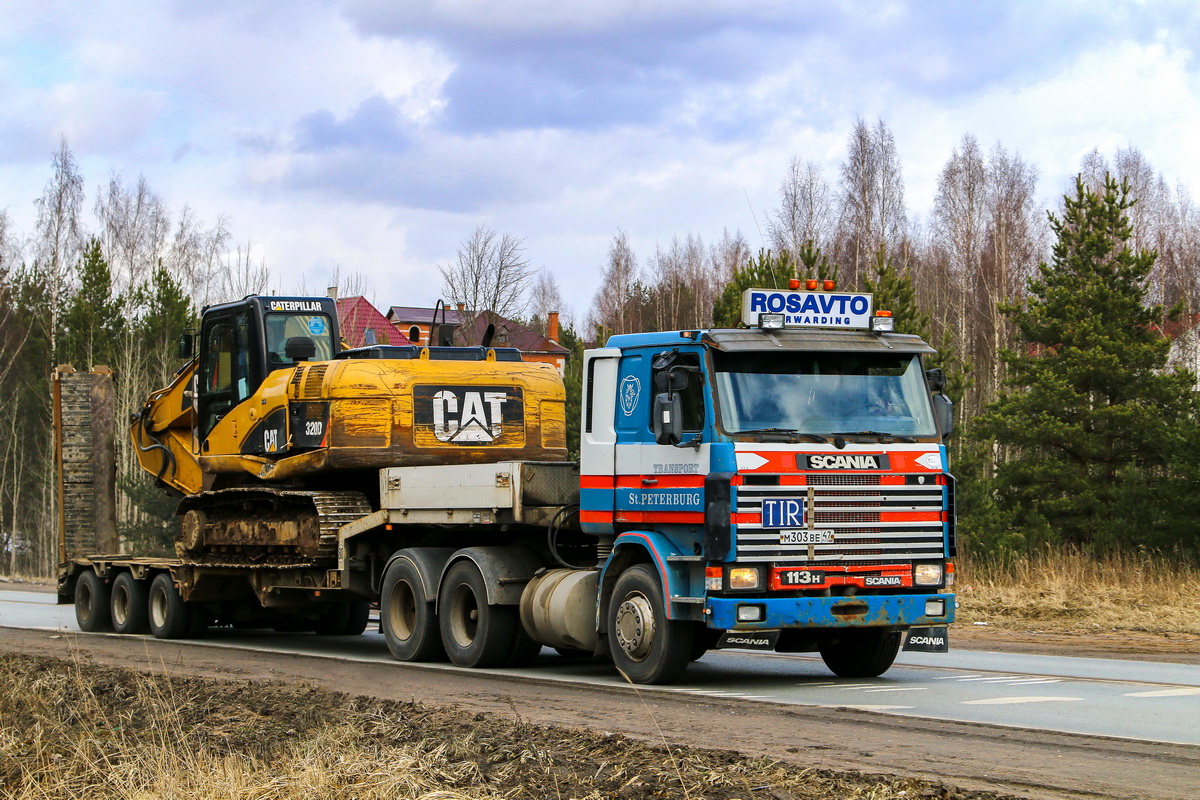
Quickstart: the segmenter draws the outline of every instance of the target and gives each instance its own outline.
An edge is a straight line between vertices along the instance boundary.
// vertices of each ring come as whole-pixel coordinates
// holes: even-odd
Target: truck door
[[[581,497],[580,522],[585,531],[595,534],[612,533],[614,520],[615,456],[617,438],[616,421],[618,406],[625,402],[617,396],[619,391],[617,377],[621,351],[615,347],[587,351],[585,355],[580,454],[580,474]]]
[[[649,380],[655,394],[661,394],[672,366],[677,376],[687,375],[687,385],[678,391],[681,415],[682,439],[679,445],[657,444],[654,437],[653,402],[649,404],[645,417],[639,421],[646,433],[645,443],[639,449],[639,470],[646,508],[657,524],[703,524],[703,489],[705,476],[709,470],[709,437],[706,433],[709,415],[706,409],[706,381],[699,353],[675,353],[666,365],[656,356],[649,359]]]

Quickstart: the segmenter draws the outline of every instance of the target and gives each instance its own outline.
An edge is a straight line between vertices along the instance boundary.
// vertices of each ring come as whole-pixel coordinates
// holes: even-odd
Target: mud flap
[[[948,629],[945,625],[935,627],[913,627],[906,632],[902,650],[909,651],[939,653],[949,653],[948,634]]]

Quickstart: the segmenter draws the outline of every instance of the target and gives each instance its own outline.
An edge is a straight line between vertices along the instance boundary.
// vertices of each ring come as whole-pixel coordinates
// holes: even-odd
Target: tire
[[[149,630],[148,603],[148,593],[145,581],[136,580],[130,572],[122,571],[112,583],[110,607],[113,630],[121,634],[146,634]]]
[[[337,602],[326,605],[321,611],[313,626],[314,633],[319,636],[329,636],[342,635],[347,627],[349,616],[349,604],[344,602]]]
[[[508,657],[504,662],[504,666],[511,667],[525,667],[533,665],[540,654],[542,648],[541,644],[528,635],[520,621],[519,614],[519,606],[517,609],[516,629],[513,638],[511,650]]]
[[[439,597],[439,626],[446,653],[455,665],[478,668],[504,665],[514,654],[514,639],[520,627],[518,606],[488,605],[484,579],[476,565],[467,559],[452,565],[444,578]]]
[[[365,600],[355,600],[347,603],[348,610],[346,623],[342,631],[342,635],[349,636],[361,636],[365,631],[370,621],[370,603]]]
[[[434,603],[425,601],[420,574],[411,561],[402,558],[392,562],[385,572],[381,585],[380,608],[381,628],[391,655],[399,661],[416,662],[444,660],[446,654],[443,645]]]
[[[893,663],[901,645],[902,635],[900,631],[865,628],[845,630],[820,644],[819,649],[822,659],[832,672],[841,677],[853,678],[876,677],[887,671]]]
[[[626,679],[636,684],[668,684],[677,680],[683,673],[692,657],[695,632],[695,625],[691,621],[669,620],[665,611],[663,592],[658,575],[648,565],[640,564],[629,568],[618,577],[607,613],[607,633],[614,664]]]
[[[362,634],[365,630],[369,621],[370,604],[366,601],[348,601],[330,604],[323,612],[314,625],[314,632],[321,636],[357,636]]]
[[[196,630],[195,614],[192,607],[185,603],[178,591],[169,573],[163,572],[156,575],[151,583],[148,594],[149,627],[152,634],[158,639],[181,639],[195,634]]]
[[[83,632],[108,632],[112,630],[110,603],[111,587],[103,581],[94,570],[88,569],[80,574],[76,581],[74,602],[77,624]]]

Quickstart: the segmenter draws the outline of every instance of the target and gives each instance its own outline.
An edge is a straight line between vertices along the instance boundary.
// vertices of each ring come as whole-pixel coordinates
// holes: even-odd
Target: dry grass
[[[1008,564],[982,563],[968,558],[959,560],[956,588],[960,605],[958,619],[964,623],[982,622],[1005,626],[1027,626],[1068,631],[1111,630],[1200,635],[1200,567],[1190,560],[1174,560],[1154,554],[1116,554],[1096,558],[1074,549],[1052,549],[1015,560]]]
[[[782,762],[672,746],[669,751],[619,736],[534,725],[515,719],[341,695],[306,686],[167,678],[52,659],[0,654],[0,797],[22,800],[53,798],[242,798],[257,800],[332,798],[450,800],[493,798],[771,798],[775,800],[941,798],[997,798],[991,794],[959,791],[936,783],[802,768]]]

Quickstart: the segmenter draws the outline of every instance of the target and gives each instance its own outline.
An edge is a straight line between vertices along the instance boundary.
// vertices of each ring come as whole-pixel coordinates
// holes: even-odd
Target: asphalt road
[[[646,687],[643,691],[685,694],[745,702],[856,710],[904,716],[1200,746],[1200,666],[1165,663],[953,650],[948,654],[902,653],[891,670],[877,679],[853,680],[834,677],[816,656],[753,653],[729,650],[711,652],[690,666],[681,683],[670,687]],[[216,630],[196,644],[209,647],[304,655],[358,662],[393,663],[379,634],[373,631],[356,638]],[[45,630],[77,630],[72,606],[55,606],[53,594],[0,590],[0,626]],[[624,681],[608,664],[563,659],[545,649],[536,666],[521,670],[491,670],[495,673],[595,686],[622,686]],[[428,669],[461,671],[451,665],[421,665]]]
[[[202,641],[178,641],[75,632],[73,607],[53,605],[53,595],[0,590],[0,651],[87,659],[96,663],[178,675],[310,682],[333,690],[397,700],[454,705],[468,712],[518,716],[525,721],[624,733],[657,744],[668,742],[786,760],[812,767],[915,776],[1043,800],[1113,798],[1192,799],[1200,797],[1200,748],[1197,743],[1200,666],[960,651],[944,655],[908,654],[882,678],[868,681],[836,680],[815,657],[722,651],[706,654],[675,687],[634,687],[622,682],[609,665],[587,661],[568,661],[545,650],[535,667],[521,670],[465,670],[442,664],[403,664],[390,659],[378,633],[342,638],[215,630]]]

